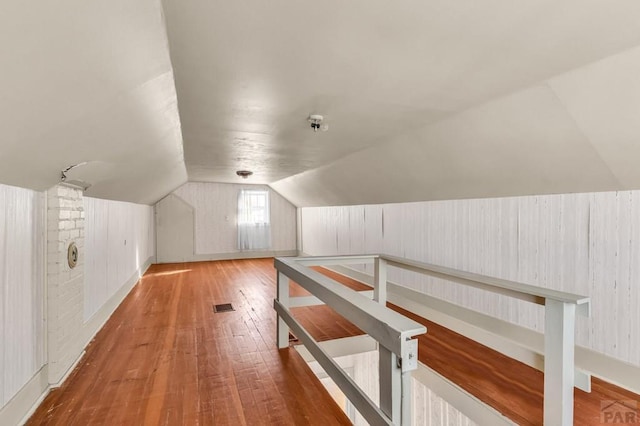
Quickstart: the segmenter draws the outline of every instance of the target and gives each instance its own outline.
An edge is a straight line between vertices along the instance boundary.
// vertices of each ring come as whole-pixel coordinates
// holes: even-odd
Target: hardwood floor
[[[273,259],[208,262],[152,266],[89,346],[85,357],[62,387],[51,392],[29,421],[30,425],[249,425],[350,424],[347,418],[330,397],[302,359],[293,349],[277,350],[275,340],[275,313],[272,306],[275,295]],[[214,314],[212,304],[232,303],[236,311]],[[343,334],[347,322],[336,317],[336,333]],[[304,321],[318,322],[309,312]],[[333,337],[325,332],[324,339]]]
[[[294,349],[277,351],[275,343],[275,314],[271,305],[275,294],[275,273],[272,259],[153,265],[88,347],[86,355],[63,386],[50,394],[29,421],[30,425],[287,425],[313,424],[326,425],[349,424],[348,420]],[[518,423],[525,425],[542,425],[542,373],[427,320],[390,305],[388,306],[426,325],[429,333],[419,338],[419,357],[422,362]],[[319,341],[362,334],[358,329],[325,306],[294,308],[293,313],[309,332]],[[640,396],[594,378],[591,394],[575,390],[575,425],[600,425],[600,400],[640,400]],[[354,289],[367,289],[365,285],[318,267],[324,273]],[[213,314],[213,304],[232,303],[236,311]],[[292,296],[307,293],[293,282],[290,287]]]

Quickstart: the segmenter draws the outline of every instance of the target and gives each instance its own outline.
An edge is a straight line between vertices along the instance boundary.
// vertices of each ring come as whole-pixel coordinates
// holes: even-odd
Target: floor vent
[[[215,313],[224,312],[234,311],[234,309],[231,303],[226,303],[224,304],[217,304],[213,306],[213,309]]]

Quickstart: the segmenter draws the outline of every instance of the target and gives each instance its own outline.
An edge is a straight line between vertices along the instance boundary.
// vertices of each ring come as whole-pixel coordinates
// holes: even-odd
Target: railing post
[[[412,398],[411,397],[412,375],[411,372],[407,371],[408,372],[402,372],[401,379],[401,385],[402,389],[401,396],[401,426],[409,426],[412,424],[411,403]]]
[[[574,397],[574,361],[575,315],[576,305],[546,298],[545,304],[545,333],[544,340],[545,344],[544,371],[544,424],[568,426],[573,424]]]
[[[379,257],[374,258],[374,295],[373,299],[382,305],[386,307],[387,295],[387,261]]]
[[[394,425],[399,425],[401,420],[401,401],[402,383],[401,370],[398,366],[398,358],[395,354],[379,344],[379,375],[380,399],[379,404],[380,408],[392,421]]]
[[[285,308],[289,309],[289,278],[281,272],[278,272],[277,277],[277,299]],[[289,347],[289,328],[284,320],[277,314],[277,345],[280,349]]]
[[[379,376],[380,398],[379,405],[381,410],[392,420],[393,424],[407,426],[411,425],[411,371],[403,371],[397,355],[381,345],[379,345]]]

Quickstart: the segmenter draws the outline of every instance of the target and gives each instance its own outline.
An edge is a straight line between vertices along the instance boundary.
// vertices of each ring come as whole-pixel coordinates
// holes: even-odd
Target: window
[[[269,194],[268,190],[240,190],[238,198],[238,250],[258,250],[270,248],[271,244],[269,203]]]

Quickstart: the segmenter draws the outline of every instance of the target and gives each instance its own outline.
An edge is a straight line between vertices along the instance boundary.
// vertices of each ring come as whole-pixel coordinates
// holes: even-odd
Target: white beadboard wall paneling
[[[85,262],[85,299],[84,320],[87,321],[125,285],[137,271],[144,267],[155,254],[155,235],[153,207],[137,204],[84,197],[84,203],[86,227],[85,232],[86,257]]]
[[[611,356],[623,359],[640,366],[639,346],[640,334],[640,318],[638,314],[640,306],[640,220],[640,192],[593,193],[590,214],[590,223],[591,229],[589,249],[589,262],[592,266],[589,277],[589,287],[592,292],[607,295],[598,305],[594,314],[605,315],[608,321],[604,323],[600,322],[592,324],[592,335],[603,336],[603,339],[596,340],[597,350]]]
[[[422,383],[414,379],[413,382],[412,395],[413,425],[418,426],[471,426],[476,424],[454,407]]]
[[[106,207],[106,202],[103,200],[85,197],[83,201],[84,205],[85,219],[85,265],[84,320],[89,319],[99,308],[102,302],[108,299],[107,268],[106,250],[102,246],[106,246],[108,235],[104,232],[100,232],[99,229],[106,226],[108,218],[108,208],[99,208],[104,204]],[[101,227],[97,224],[106,224]]]
[[[0,407],[5,406],[17,393],[40,369],[46,361],[44,319],[44,233],[45,229],[44,194],[26,189],[0,185],[0,384]]]
[[[379,403],[380,395],[379,370],[379,355],[377,350],[363,353],[351,355],[353,368],[353,379],[356,383],[372,401]],[[367,426],[368,424],[362,415],[356,411],[356,418],[354,422],[355,426]]]
[[[589,296],[592,301],[592,317],[577,319],[576,341],[578,345],[640,367],[640,231],[640,191],[612,192],[424,202],[360,206],[320,207],[302,208],[303,253],[314,255],[385,253],[463,270]],[[477,311],[541,332],[544,328],[544,311],[539,306],[405,271],[390,268],[388,280]]]
[[[272,235],[272,252],[296,250],[296,207],[275,191],[264,185],[248,185],[200,182],[190,182],[172,192],[194,208],[195,214],[195,255],[202,255],[239,252],[237,248],[237,226],[236,221],[239,190],[255,188],[266,189],[270,191],[270,211]]]

